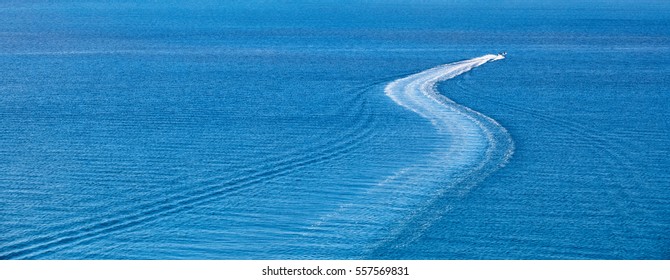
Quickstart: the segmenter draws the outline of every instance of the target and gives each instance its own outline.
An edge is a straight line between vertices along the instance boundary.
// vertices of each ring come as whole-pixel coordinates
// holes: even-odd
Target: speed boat
[[[499,54],[495,55],[494,59],[493,57],[492,60],[497,60],[504,59],[507,54],[507,52],[500,52],[502,53],[497,53]]]

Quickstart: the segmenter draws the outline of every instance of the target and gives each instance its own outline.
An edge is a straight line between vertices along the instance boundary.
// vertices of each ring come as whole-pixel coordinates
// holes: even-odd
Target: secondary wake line
[[[205,187],[197,189],[196,193],[173,200],[164,199],[157,205],[146,205],[142,210],[106,220],[84,225],[80,228],[67,229],[63,231],[31,239],[24,240],[11,244],[3,244],[0,248],[0,259],[35,258],[53,251],[58,247],[65,246],[117,232],[159,219],[166,216],[185,211],[191,208],[234,193],[239,192],[264,181],[282,176],[302,167],[324,161],[336,159],[354,150],[362,143],[371,137],[373,133],[369,124],[374,121],[372,114],[363,114],[367,106],[362,94],[380,81],[358,90],[356,94],[357,105],[355,114],[363,116],[355,124],[352,131],[315,149],[312,154],[296,153],[294,157],[284,155],[272,161],[275,167],[251,172],[242,177],[230,178],[225,182],[215,182],[204,181]]]

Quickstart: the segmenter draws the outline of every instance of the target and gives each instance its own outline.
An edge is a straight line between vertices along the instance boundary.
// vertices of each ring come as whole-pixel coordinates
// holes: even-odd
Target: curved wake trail
[[[397,104],[410,110],[431,121],[438,134],[448,136],[442,140],[448,142],[446,154],[443,154],[446,165],[444,169],[454,176],[460,176],[474,167],[478,170],[495,160],[499,166],[507,162],[513,151],[513,146],[511,137],[505,128],[492,119],[478,112],[454,102],[436,91],[436,84],[441,81],[447,80],[469,71],[488,62],[503,59],[502,55],[486,55],[480,57],[439,66],[394,81],[386,86],[385,93]]]
[[[390,251],[407,246],[420,237],[426,229],[446,213],[459,198],[468,193],[470,189],[508,162],[514,150],[514,144],[508,131],[494,120],[476,111],[456,103],[436,91],[436,84],[469,71],[488,62],[503,59],[503,55],[487,55],[439,66],[390,82],[383,91],[397,104],[430,121],[437,131],[436,148],[421,162],[404,168],[385,178],[372,187],[355,202],[343,205],[335,212],[324,216],[311,226],[314,234],[331,239],[332,248],[339,250],[350,250],[353,254],[350,258],[383,258]],[[366,244],[362,249],[360,244]]]
[[[514,152],[514,143],[508,131],[495,120],[468,107],[458,104],[436,91],[436,83],[456,77],[488,62],[504,59],[503,55],[490,54],[471,59],[438,66],[394,81],[386,86],[385,93],[397,104],[410,110],[431,121],[438,134],[443,136],[444,146],[433,153],[429,165],[434,173],[439,173],[440,187],[434,194],[428,203],[421,204],[423,210],[406,219],[398,229],[391,230],[392,237],[377,243],[375,252],[383,254],[385,250],[406,246],[421,236],[426,229],[451,209],[452,201],[468,193],[470,189],[507,163]]]

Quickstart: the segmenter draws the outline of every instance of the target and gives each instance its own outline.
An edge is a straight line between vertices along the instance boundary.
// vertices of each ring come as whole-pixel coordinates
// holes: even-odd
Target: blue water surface
[[[158,1],[4,1],[0,6],[0,259],[670,259],[670,59],[670,5],[663,1],[576,1],[503,1],[497,4],[486,1],[225,1]],[[443,157],[463,139],[440,131],[425,117],[399,105],[384,93],[387,83],[436,66],[507,50],[506,59],[490,62],[437,85],[437,92],[496,121],[513,139],[513,155],[493,171],[457,183],[445,168],[462,157]]]

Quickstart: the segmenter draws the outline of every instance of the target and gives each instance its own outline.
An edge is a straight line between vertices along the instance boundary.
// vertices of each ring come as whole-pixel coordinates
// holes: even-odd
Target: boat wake
[[[401,169],[371,187],[358,201],[365,202],[342,205],[337,211],[322,217],[312,228],[316,232],[331,232],[331,244],[339,250],[357,251],[350,258],[383,258],[391,251],[410,245],[441,217],[474,186],[507,163],[513,153],[514,145],[511,136],[504,127],[491,118],[453,101],[437,92],[436,83],[453,78],[491,61],[504,59],[504,54],[488,55],[435,67],[391,82],[384,89],[385,94],[396,103],[430,121],[436,130],[436,148],[425,157],[425,161]],[[359,248],[349,248],[348,244],[358,244]],[[361,249],[360,244],[367,244]]]
[[[438,66],[394,81],[386,86],[385,93],[397,104],[416,113],[430,121],[441,136],[441,146],[433,153],[428,166],[432,166],[433,174],[437,173],[441,188],[436,189],[428,203],[424,203],[421,211],[404,220],[404,224],[394,229],[391,237],[376,246],[377,254],[384,254],[384,250],[393,249],[407,245],[417,238],[449,209],[454,200],[466,194],[471,188],[508,162],[514,152],[514,142],[506,129],[493,119],[468,107],[458,104],[436,91],[436,83],[456,77],[488,62],[504,59],[506,53],[495,55],[491,54],[471,59]]]

